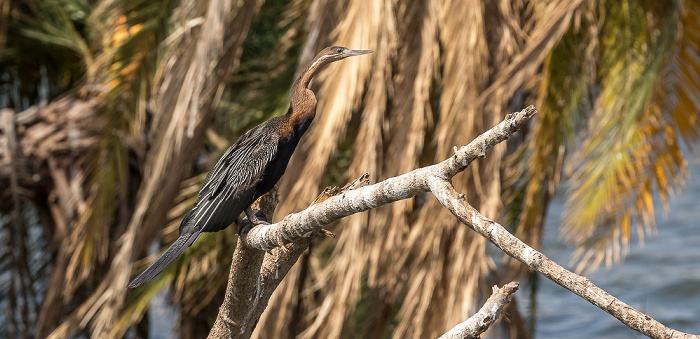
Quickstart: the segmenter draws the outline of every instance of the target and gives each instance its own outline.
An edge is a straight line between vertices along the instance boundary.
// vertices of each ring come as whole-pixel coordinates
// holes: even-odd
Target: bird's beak
[[[374,51],[368,50],[346,50],[342,53],[346,56],[354,56],[372,53]]]

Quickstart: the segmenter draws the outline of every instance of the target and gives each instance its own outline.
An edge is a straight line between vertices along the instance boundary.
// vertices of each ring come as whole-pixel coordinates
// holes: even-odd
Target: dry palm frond
[[[479,99],[494,74],[501,74],[507,68],[513,57],[519,53],[525,34],[521,29],[530,9],[525,3],[490,2],[469,5],[448,2],[442,6],[441,37],[444,46],[443,83],[440,99],[440,114],[435,133],[436,157],[446,156],[451,146],[467,140],[481,129],[493,124],[505,113],[506,102],[496,100],[484,106]],[[394,333],[397,337],[410,333],[416,336],[435,335],[459,322],[459,317],[470,313],[490,263],[484,252],[484,241],[450,222],[450,213],[444,213],[438,203],[431,199],[421,208],[417,221],[412,225],[406,246],[411,254],[404,260],[415,263],[405,270],[423,272],[420,279],[409,279],[408,290],[400,311],[400,321]],[[468,175],[456,178],[455,186],[470,193],[467,198],[486,214],[497,216],[502,208],[500,197],[501,185],[500,170],[505,149],[501,147],[495,153],[472,168]],[[513,92],[509,84],[497,83],[488,88],[499,98],[508,98]],[[420,298],[439,294],[444,301],[421,302]],[[449,309],[451,314],[435,314],[428,309]],[[434,236],[435,229],[443,229],[442,234]],[[440,271],[429,265],[442,265]]]
[[[583,0],[565,1],[553,1],[546,4],[537,2],[535,11],[536,15],[533,30],[529,35],[526,45],[507,67],[499,71],[490,87],[481,94],[480,102],[490,101],[492,98],[498,100],[498,95],[504,95],[508,98],[525,84],[533,79],[538,72],[541,65],[548,53],[568,30],[574,16]]]
[[[138,235],[158,227],[166,212],[174,194],[178,190],[180,177],[173,173],[183,173],[199,144],[191,141],[184,144],[186,138],[201,136],[215,107],[198,100],[200,96],[207,98],[207,102],[216,102],[222,84],[240,55],[240,49],[252,19],[260,5],[258,1],[222,2],[214,1],[198,5],[196,10],[185,13],[189,16],[205,16],[201,27],[182,37],[162,66],[167,72],[162,72],[162,86],[156,102],[159,114],[154,117],[152,133],[155,137],[145,168],[145,178],[140,188],[135,208],[124,233],[119,241],[120,246],[103,281],[90,298],[79,307],[68,320],[53,333],[51,337],[64,337],[77,328],[90,323],[93,335],[101,337],[112,331],[123,333],[126,329],[114,330],[118,314],[124,301],[125,287],[129,278],[131,256]]]
[[[484,242],[477,239],[454,221],[434,199],[429,199],[421,209],[415,222],[411,227],[405,246],[407,272],[421,272],[417,277],[411,276],[407,282],[408,292],[399,311],[399,320],[394,337],[416,337],[435,336],[464,318],[471,311],[479,282],[485,273],[483,250]],[[447,1],[440,5],[439,21],[440,25],[440,39],[443,44],[443,72],[439,111],[434,140],[436,147],[435,159],[445,157],[460,140],[470,140],[485,123],[480,107],[475,105],[481,91],[486,88],[489,71],[488,60],[489,48],[485,32],[484,14],[486,10],[482,2],[474,1],[467,6],[457,1]],[[479,184],[489,185],[494,176],[487,175],[480,177],[476,169],[456,179],[454,185],[460,189],[467,187],[472,192],[477,192]],[[432,309],[445,309],[451,312],[428,312]],[[480,205],[478,199],[473,199],[473,204]]]
[[[398,29],[399,41],[409,42],[400,45],[397,57],[397,75],[394,80],[395,86],[394,104],[388,113],[388,121],[385,126],[388,137],[385,155],[382,162],[382,177],[395,176],[409,171],[418,167],[427,132],[432,123],[432,114],[429,100],[432,87],[439,63],[438,28],[438,6],[434,1],[403,3],[399,4],[397,16],[405,19],[398,21]],[[397,264],[404,249],[404,242],[410,226],[409,215],[413,209],[413,201],[407,199],[378,210],[374,222],[384,227],[375,227],[372,231],[369,259],[368,284],[379,289],[384,303],[392,304],[400,294],[407,275],[403,273],[405,268]]]
[[[321,83],[318,95],[317,115],[314,123],[305,138],[301,142],[289,164],[286,174],[280,185],[280,191],[283,197],[278,215],[285,215],[311,202],[318,192],[320,180],[329,161],[341,140],[353,110],[359,106],[369,75],[373,58],[358,58],[343,61],[342,65],[338,63],[332,65],[316,78]],[[341,45],[356,48],[372,49],[378,46],[379,33],[383,19],[379,2],[366,3],[349,1],[343,5],[343,1],[338,1],[331,5],[344,10],[342,17],[333,31],[331,41],[317,41],[314,50],[320,50],[327,44]],[[310,17],[317,17],[312,4]],[[285,196],[293,196],[295,199],[284,199]]]

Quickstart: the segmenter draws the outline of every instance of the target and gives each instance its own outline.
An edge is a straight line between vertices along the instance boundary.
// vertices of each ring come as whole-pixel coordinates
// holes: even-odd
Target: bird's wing
[[[277,133],[265,133],[266,129],[259,125],[245,134],[233,145],[226,152],[209,175],[200,192],[200,199],[225,199],[235,198],[238,193],[260,181],[278,150],[279,137]]]
[[[186,229],[199,230],[206,232],[213,232],[218,231],[226,227],[237,218],[239,213],[251,203],[251,198],[256,185],[262,179],[267,167],[276,154],[279,138],[276,133],[265,133],[263,126],[258,126],[245,134],[233,145],[226,152],[207,176],[199,194],[198,200],[183,221],[181,228],[181,233]]]

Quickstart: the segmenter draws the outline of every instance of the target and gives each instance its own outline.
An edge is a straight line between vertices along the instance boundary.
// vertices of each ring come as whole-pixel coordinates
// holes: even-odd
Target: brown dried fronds
[[[279,214],[284,215],[304,207],[315,195],[326,167],[344,135],[353,110],[358,108],[375,59],[373,58],[351,58],[330,66],[317,77],[312,85],[316,90],[318,102],[316,119],[297,149],[288,167],[287,173],[280,184],[282,194],[296,198],[284,201],[280,206]],[[317,24],[323,26],[329,19],[326,15],[342,19],[333,21],[337,25],[323,32],[333,32],[329,40],[320,41],[320,37],[314,36],[315,41],[309,43],[314,53],[328,45],[339,45],[351,48],[377,50],[381,24],[386,15],[379,12],[378,2],[367,3],[358,0],[352,1],[346,0],[325,4],[328,8],[311,6],[309,19],[319,20],[323,23],[312,23],[313,28]],[[305,67],[306,63],[299,66]]]

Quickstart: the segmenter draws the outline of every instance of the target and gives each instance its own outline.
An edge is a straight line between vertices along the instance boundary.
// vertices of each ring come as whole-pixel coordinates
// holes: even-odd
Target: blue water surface
[[[636,309],[649,315],[669,327],[681,331],[700,334],[700,168],[692,161],[689,165],[690,174],[682,193],[670,199],[670,209],[666,213],[659,201],[655,202],[657,233],[645,236],[645,244],[641,247],[634,237],[630,250],[623,262],[610,268],[602,267],[586,276],[595,284]],[[540,275],[537,297],[535,338],[640,338],[644,337],[603,311]],[[561,194],[552,201],[546,221],[542,252],[551,259],[569,269],[574,269],[569,263],[572,257],[573,249],[563,245],[559,230],[565,197]],[[519,293],[521,310],[526,314],[529,304],[527,300],[528,286]]]

